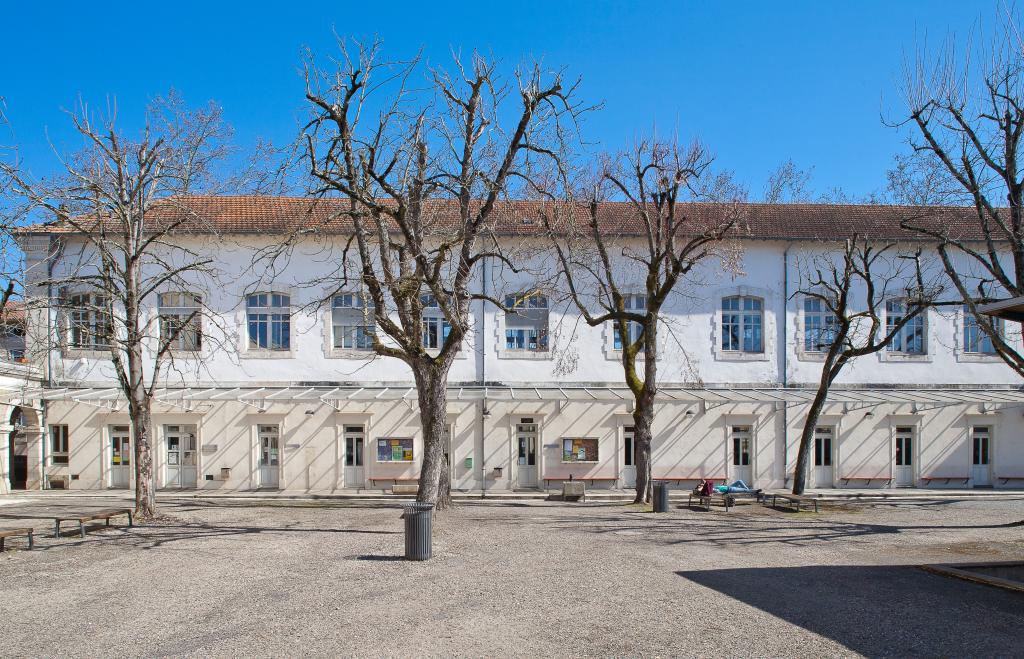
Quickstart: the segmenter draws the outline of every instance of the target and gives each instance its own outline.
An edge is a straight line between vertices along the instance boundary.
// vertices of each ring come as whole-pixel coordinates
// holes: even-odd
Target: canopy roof
[[[238,401],[262,410],[272,403],[319,403],[340,409],[347,403],[406,400],[411,404],[416,401],[416,388],[410,385],[362,386],[199,387],[167,388],[156,391],[154,403],[189,408],[199,403]],[[1017,389],[977,388],[913,389],[883,388],[862,389],[836,388],[829,392],[827,401],[861,407],[889,404],[907,404],[934,407],[971,403],[989,404],[1024,403],[1024,391]],[[633,402],[632,393],[624,386],[582,385],[545,386],[474,385],[448,387],[448,401],[543,402]],[[657,399],[663,403],[702,404],[709,406],[737,403],[802,405],[812,402],[814,391],[810,389],[780,388],[696,388],[666,386],[659,388]],[[14,398],[80,402],[106,408],[116,408],[126,400],[119,388],[31,388],[0,391],[0,398]]]
[[[1016,297],[992,303],[977,305],[978,312],[989,315],[1019,322],[1024,322],[1024,297]]]

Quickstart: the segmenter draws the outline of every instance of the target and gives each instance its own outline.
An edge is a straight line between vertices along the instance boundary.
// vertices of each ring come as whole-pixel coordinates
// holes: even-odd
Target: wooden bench
[[[935,476],[928,476],[926,477],[921,477],[920,480],[926,484],[924,485],[928,485],[934,480],[943,480],[947,486],[950,482],[952,480],[962,481],[965,486],[969,481],[969,477],[963,477],[955,476],[957,477]]]
[[[106,526],[110,527],[110,518],[122,515],[127,515],[129,528],[133,526],[133,512],[129,509],[111,509],[78,515],[69,515],[54,517],[55,530],[54,537],[59,538],[61,524],[65,522],[77,522],[79,526],[80,537],[85,538],[85,523],[92,521],[105,520]]]
[[[1024,480],[1024,476],[998,476],[997,478],[1001,480],[1003,485],[1005,485],[1011,480]]]
[[[4,551],[5,543],[5,538],[12,537],[27,536],[28,542],[28,549],[34,549],[34,530],[31,528],[15,528],[13,529],[8,529],[0,530],[0,552]]]
[[[367,479],[371,487],[375,486],[379,481],[392,481],[392,494],[414,494],[418,493],[418,489],[419,477],[412,477],[410,478],[373,478]]]
[[[805,503],[812,503],[815,513],[819,513],[819,507],[818,498],[801,495],[785,494],[767,494],[764,498],[770,497],[772,501],[772,507],[776,507],[778,500],[782,500],[787,503],[798,512],[801,510],[801,506]]]
[[[687,507],[691,507],[693,499],[697,499],[700,504],[704,505],[707,511],[710,511],[711,501],[716,498],[721,498],[723,502],[726,512],[735,505],[737,499],[753,497],[756,502],[761,502],[762,495],[755,493],[736,492],[734,493],[722,493],[716,492],[710,495],[702,495],[691,491],[689,493]]]
[[[578,481],[592,484],[595,482],[616,482],[620,479],[616,477],[574,477],[572,479],[565,477],[546,477],[543,479],[545,488],[548,488],[550,481],[563,482]]]
[[[691,475],[681,476],[666,475],[668,476],[656,477],[651,476],[653,481],[666,481],[673,482],[677,485],[681,484],[684,481],[690,481],[697,482],[703,480],[709,480],[718,483],[725,483],[727,476],[704,476],[696,477]]]
[[[873,481],[884,481],[887,487],[891,481],[891,477],[872,476],[868,477],[852,476],[844,476],[839,479],[844,481],[844,485],[848,485],[850,481],[866,481],[866,485],[870,486]]]

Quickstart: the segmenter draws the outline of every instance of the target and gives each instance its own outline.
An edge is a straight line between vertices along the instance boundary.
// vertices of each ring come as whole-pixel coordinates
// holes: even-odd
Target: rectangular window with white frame
[[[69,429],[67,425],[50,425],[50,453],[52,465],[69,465]]]
[[[927,354],[925,335],[926,330],[924,312],[921,312],[908,321],[895,335],[886,349],[890,354],[919,355]],[[885,320],[886,324],[886,335],[892,332],[897,325],[904,320],[908,312],[906,301],[899,299],[893,299],[886,302]]]
[[[442,349],[451,331],[451,326],[435,298],[432,294],[425,294],[421,296],[422,310],[422,346],[429,350],[438,350]]]
[[[732,296],[723,298],[721,316],[721,347],[722,351],[749,353],[760,353],[764,352],[763,329],[764,318],[763,313],[763,302],[761,298],[746,296]]]
[[[624,296],[624,307],[626,311],[641,313],[646,313],[647,305],[647,296],[638,294],[629,294]],[[627,339],[629,344],[635,343],[641,335],[643,328],[643,324],[633,321],[629,321],[627,325]],[[623,342],[616,321],[610,321],[612,325],[613,335],[613,344],[614,350],[621,351],[623,348]],[[644,345],[640,343],[639,350],[644,351]]]
[[[508,310],[505,314],[505,348],[509,351],[544,352],[548,351],[548,325],[549,321],[548,298],[542,294],[530,293],[532,294],[510,295],[505,297],[505,305]]]
[[[970,310],[968,306],[963,305],[963,340],[962,351],[967,354],[988,355],[996,355],[997,353],[993,340],[984,330],[979,323],[977,318]],[[1004,325],[1003,319],[991,317],[992,327],[999,336],[1003,337]]]
[[[107,308],[107,297],[96,293],[74,293],[67,296],[66,301],[69,322],[68,347],[75,349],[90,350],[103,350],[110,347],[110,339],[113,333],[112,321]]]
[[[803,335],[804,351],[810,353],[827,352],[835,341],[838,329],[838,319],[821,298],[808,296],[804,298],[803,313]]]
[[[202,349],[201,296],[186,292],[169,292],[158,295],[158,306],[161,346],[169,344],[172,351],[198,352]]]
[[[375,334],[374,309],[373,302],[360,293],[343,293],[333,296],[332,301],[332,344],[334,349],[369,351],[373,349],[373,339]]]
[[[248,346],[250,350],[287,351],[291,350],[291,303],[290,296],[286,294],[266,292],[248,295],[246,302],[248,333]]]

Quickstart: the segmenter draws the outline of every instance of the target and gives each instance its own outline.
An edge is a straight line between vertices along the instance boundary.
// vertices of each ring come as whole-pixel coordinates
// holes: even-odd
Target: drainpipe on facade
[[[788,308],[789,304],[788,283],[789,252],[792,244],[788,244],[783,255],[783,300],[784,304],[782,318],[782,340],[780,344],[782,348],[782,385],[784,389],[788,388]],[[783,445],[783,472],[784,488],[788,486],[788,404],[784,399],[782,413],[783,429],[782,433]]]
[[[485,385],[487,381],[486,374],[486,361],[487,357],[486,344],[486,326],[487,300],[481,300],[481,313],[479,321],[479,344],[481,349],[480,362],[480,386]],[[486,420],[485,413],[487,409],[487,401],[485,396],[481,401],[480,411],[481,453],[479,461],[480,466],[482,497],[486,494],[486,467],[484,463],[486,454],[485,448],[486,430],[485,426]],[[489,293],[488,278],[489,274],[487,265],[488,261],[487,256],[482,256],[480,261],[482,270],[481,281],[482,295],[486,297]]]
[[[54,266],[61,247],[58,239],[50,234],[47,255],[47,317],[46,340],[46,358],[44,368],[44,381],[46,390],[52,388],[52,353],[53,347],[52,340],[56,327],[54,316],[53,286],[52,282]],[[49,481],[46,474],[47,446],[49,439],[47,419],[47,400],[42,398],[40,408],[40,430],[42,434],[41,448],[42,464],[42,482],[39,489],[49,489]],[[70,488],[70,473],[67,487]],[[28,315],[26,312],[26,330]]]

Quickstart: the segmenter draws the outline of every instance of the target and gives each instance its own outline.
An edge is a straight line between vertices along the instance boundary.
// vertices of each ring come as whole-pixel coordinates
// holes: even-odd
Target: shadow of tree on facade
[[[851,651],[869,656],[1013,656],[1022,653],[1020,631],[1024,626],[1024,595],[933,575],[910,566],[809,566],[781,568],[746,568],[676,572],[681,577],[843,645]],[[756,639],[751,639],[750,655],[758,655]],[[799,654],[801,648],[793,647],[793,654]]]

